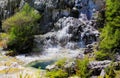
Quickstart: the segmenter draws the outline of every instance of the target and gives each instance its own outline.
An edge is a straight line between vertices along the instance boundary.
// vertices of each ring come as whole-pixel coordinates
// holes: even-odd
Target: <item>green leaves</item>
[[[9,34],[9,38],[8,47],[10,49],[18,52],[23,53],[30,51],[33,45],[32,40],[33,42],[33,35],[37,33],[38,29],[39,30],[37,26],[37,22],[40,18],[41,17],[40,14],[27,4],[25,4],[21,11],[20,11],[11,17],[7,19],[3,22],[3,28],[6,32],[7,33]]]
[[[120,48],[120,4],[119,0],[106,0],[106,6],[107,4],[106,9],[106,24],[104,28],[102,30],[101,36],[100,49],[101,53],[105,53],[103,54],[99,54],[98,52],[98,57],[99,55],[103,57],[111,56],[107,54],[117,52],[115,50],[118,48]]]
[[[80,59],[76,60],[76,67],[77,65],[76,70],[76,75],[80,77],[81,78],[89,78],[90,72],[87,67],[88,67],[89,59],[88,58],[84,58],[86,59],[78,60]]]
[[[64,71],[60,69],[59,70],[55,70],[48,72],[47,72],[46,76],[50,78],[67,78],[68,75],[67,72]]]

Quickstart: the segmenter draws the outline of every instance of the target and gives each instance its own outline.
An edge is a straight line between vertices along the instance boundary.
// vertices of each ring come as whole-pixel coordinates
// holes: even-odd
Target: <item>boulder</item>
[[[105,60],[103,61],[96,61],[90,62],[88,68],[89,66],[89,68],[94,70],[95,69],[100,69],[101,70],[109,66],[111,62],[110,60]]]
[[[93,70],[92,75],[99,76],[100,74],[103,75],[105,73],[101,71],[103,70],[109,66],[110,66],[111,62],[110,60],[105,60],[103,61],[94,61],[89,63],[88,68],[91,70]]]
[[[51,70],[55,69],[56,68],[56,64],[52,64],[54,65],[50,65],[46,66],[46,70],[50,71]]]
[[[99,76],[104,78],[106,74],[105,70],[103,69],[100,74],[101,75]]]

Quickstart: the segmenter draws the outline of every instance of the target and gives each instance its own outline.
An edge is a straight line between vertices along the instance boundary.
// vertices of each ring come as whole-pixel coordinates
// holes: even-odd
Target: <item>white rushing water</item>
[[[16,58],[21,60],[22,61],[26,64],[27,64],[34,61],[39,60],[44,61],[57,60],[63,58],[75,58],[79,55],[80,55],[82,59],[84,56],[82,49],[80,50],[81,49],[73,50],[69,49],[57,48],[49,48],[45,50],[42,55],[30,55],[32,56],[20,55],[16,56]]]

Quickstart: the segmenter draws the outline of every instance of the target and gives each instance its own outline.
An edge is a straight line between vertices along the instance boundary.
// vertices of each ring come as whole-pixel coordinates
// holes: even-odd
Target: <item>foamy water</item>
[[[79,55],[82,55],[80,56],[84,57],[83,51],[79,49],[75,50],[66,49],[60,48],[50,48],[46,49],[43,53],[44,54],[38,55],[29,55],[31,56],[20,55],[16,56],[16,58],[22,61],[26,64],[27,64],[33,61],[39,60],[43,61],[56,60],[63,58],[75,58]]]

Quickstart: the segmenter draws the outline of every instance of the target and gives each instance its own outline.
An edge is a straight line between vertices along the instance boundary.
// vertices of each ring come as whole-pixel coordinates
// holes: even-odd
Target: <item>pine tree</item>
[[[118,50],[120,47],[120,0],[106,0],[106,22],[105,26],[102,31],[101,35],[101,39],[100,48],[103,52],[114,52],[118,51]]]

